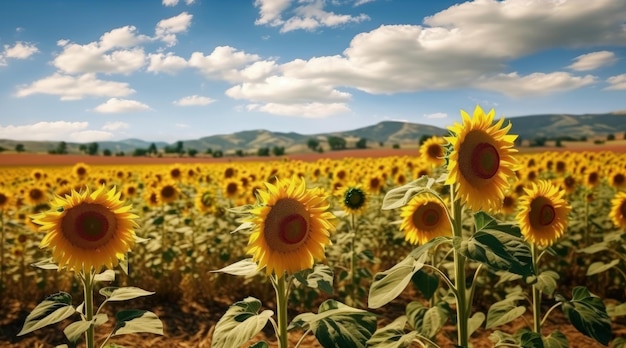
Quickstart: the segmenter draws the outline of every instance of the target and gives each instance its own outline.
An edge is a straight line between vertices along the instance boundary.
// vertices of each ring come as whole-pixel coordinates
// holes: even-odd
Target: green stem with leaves
[[[95,348],[95,336],[94,338],[95,329],[93,321],[94,314],[93,301],[94,273],[92,269],[87,272],[83,271],[81,276],[83,284],[84,292],[85,314],[85,318],[87,322],[92,322],[87,330],[85,334],[86,340],[86,348]]]
[[[456,298],[457,302],[456,306],[457,316],[457,331],[458,345],[465,348],[469,346],[469,331],[468,327],[469,317],[469,307],[467,303],[467,290],[465,281],[466,271],[465,269],[466,257],[460,253],[460,251],[455,245],[454,251],[455,286],[456,290]],[[452,205],[452,217],[453,239],[463,239],[462,226],[462,203],[457,198],[455,192],[455,186],[451,185],[450,190]]]
[[[4,260],[5,252],[4,248],[5,236],[4,210],[0,210],[0,291],[1,293],[4,289],[5,285],[4,280],[4,268],[5,262]]]
[[[279,348],[288,348],[288,338],[287,334],[288,316],[287,305],[288,293],[288,289],[286,279],[286,275],[283,274],[281,277],[275,276],[274,281],[273,281],[276,293],[277,304],[278,330],[277,334],[279,343]]]
[[[536,333],[541,334],[541,290],[537,287],[537,283],[532,285],[533,317],[533,331]],[[533,266],[538,275],[539,274],[538,267],[538,259],[537,248],[533,242],[531,245],[531,250]]]
[[[350,258],[351,262],[350,263],[350,274],[351,278],[352,296],[353,303],[356,303],[356,293],[357,289],[356,278],[356,261],[355,246],[357,230],[355,214],[351,214],[351,227],[352,231]]]

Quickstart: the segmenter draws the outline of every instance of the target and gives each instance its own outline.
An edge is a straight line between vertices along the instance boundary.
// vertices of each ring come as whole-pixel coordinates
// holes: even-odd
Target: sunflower
[[[39,247],[52,249],[53,259],[62,267],[66,266],[76,271],[83,270],[87,272],[93,268],[98,271],[104,266],[111,268],[116,265],[132,247],[135,242],[136,215],[130,212],[132,207],[123,203],[120,199],[120,193],[116,193],[115,189],[106,192],[104,187],[92,192],[88,189],[82,192],[72,191],[71,195],[64,197],[56,196],[51,204],[53,208],[48,211],[33,216],[33,222],[40,225],[39,230],[47,233],[41,242]]]
[[[616,172],[611,174],[610,181],[610,185],[619,190],[625,188],[626,186],[626,172],[624,171],[618,171]]]
[[[514,194],[509,193],[504,196],[502,203],[501,210],[503,214],[509,215],[513,214],[515,211],[517,203],[517,200]]]
[[[163,181],[165,182],[160,183],[156,191],[158,194],[158,199],[160,204],[163,204],[175,202],[179,196],[179,190],[175,182],[168,180]]]
[[[611,205],[612,207],[609,216],[613,221],[615,225],[622,229],[626,230],[626,192],[618,192],[615,196],[611,201]]]
[[[525,190],[527,195],[520,198],[519,203],[520,211],[517,216],[521,231],[526,240],[539,246],[546,247],[551,245],[561,236],[562,236],[567,225],[567,218],[571,208],[563,198],[564,192],[560,191],[558,187],[550,182],[545,180],[540,180],[537,185],[533,183],[531,187]]]
[[[72,171],[77,178],[79,179],[83,179],[87,177],[89,173],[89,165],[88,167],[85,163],[79,162],[81,163],[76,163],[73,167]]]
[[[511,127],[510,123],[503,128],[504,117],[500,119],[496,124],[492,125],[495,113],[493,109],[486,115],[478,105],[475,110],[473,120],[463,109],[461,113],[463,118],[463,125],[457,123],[448,129],[456,135],[445,138],[453,147],[449,157],[448,169],[449,174],[446,184],[455,184],[459,198],[472,210],[485,209],[493,211],[498,209],[504,197],[504,191],[508,186],[508,178],[515,177],[516,158],[512,155],[518,151],[512,147],[517,135],[506,135]]]
[[[425,140],[423,144],[419,147],[421,159],[430,164],[437,167],[443,165],[445,162],[445,151],[444,149],[445,139],[441,137],[434,136]]]
[[[232,178],[224,180],[223,187],[223,195],[226,197],[231,199],[236,198],[240,195],[241,191],[241,182],[235,178]]]
[[[449,236],[452,232],[452,228],[449,221],[446,208],[435,198],[429,194],[422,194],[414,196],[409,203],[401,209],[401,213],[402,221],[400,229],[405,233],[405,240],[413,244],[423,244],[438,236]]]
[[[183,173],[180,164],[175,164],[171,166],[169,172],[169,176],[172,180],[177,181],[181,180],[182,178]]]
[[[34,169],[31,173],[31,178],[32,178],[36,181],[38,181],[46,178],[47,176],[45,172],[44,172],[40,169]]]
[[[340,197],[341,201],[341,205],[344,211],[349,214],[354,214],[361,213],[365,209],[367,201],[367,195],[363,189],[358,185],[349,185],[342,188]]]
[[[0,190],[0,211],[4,211],[5,210],[9,207],[11,199],[11,195],[7,192],[1,189]]]
[[[31,205],[36,206],[43,203],[48,201],[48,198],[46,190],[38,186],[31,186],[26,189],[25,193],[28,201]]]
[[[265,183],[267,189],[258,191],[259,204],[249,211],[254,216],[249,220],[255,225],[248,241],[247,254],[252,255],[254,261],[258,263],[259,270],[264,267],[267,275],[275,274],[279,278],[283,276],[285,272],[292,274],[298,271],[311,268],[316,260],[323,260],[325,247],[331,244],[329,233],[335,228],[333,221],[335,217],[331,212],[327,211],[330,207],[327,196],[321,188],[307,189],[303,178],[293,177],[283,182],[276,180],[276,185]]]
[[[213,190],[209,189],[205,189],[197,192],[194,204],[197,210],[202,213],[213,213],[215,209],[216,203],[215,196]]]

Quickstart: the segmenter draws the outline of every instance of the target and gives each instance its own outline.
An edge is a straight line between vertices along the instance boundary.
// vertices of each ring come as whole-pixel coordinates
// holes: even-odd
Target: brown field
[[[217,163],[251,161],[286,160],[296,160],[312,162],[322,158],[330,159],[379,157],[402,156],[418,156],[419,150],[415,148],[403,148],[397,149],[387,148],[362,150],[358,149],[351,149],[339,151],[327,151],[323,153],[308,152],[289,154],[280,157],[270,156],[266,157],[250,156],[239,157],[227,156],[220,158],[215,158],[203,155],[192,157],[178,157],[174,156],[154,157],[138,157],[126,156],[122,157],[110,156],[93,156],[82,154],[56,155],[29,153],[0,153],[0,166],[40,166],[71,165],[81,162],[91,165],[120,165],[153,164],[194,163]],[[577,142],[565,143],[563,147],[548,146],[544,147],[518,147],[519,152],[564,151],[610,151],[618,153],[626,153],[626,141],[615,141],[599,145],[589,142],[583,143]]]

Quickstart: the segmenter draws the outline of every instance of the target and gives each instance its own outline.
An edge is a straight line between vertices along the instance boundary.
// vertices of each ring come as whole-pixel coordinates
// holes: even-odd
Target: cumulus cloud
[[[155,29],[155,33],[156,37],[164,42],[169,46],[173,46],[177,43],[177,39],[176,34],[186,32],[190,26],[193,15],[186,12],[182,12],[182,13],[176,16],[161,20],[157,24]]]
[[[187,96],[180,99],[176,101],[174,101],[174,104],[181,106],[201,106],[208,105],[215,102],[216,100],[211,98],[197,95],[193,95],[191,96]]]
[[[0,66],[7,66],[7,58],[16,59],[26,59],[34,54],[40,52],[36,45],[31,43],[18,41],[12,46],[8,45],[4,45],[4,48],[2,52],[0,52]]]
[[[149,60],[149,64],[147,70],[149,72],[157,73],[164,72],[170,74],[174,74],[188,66],[187,61],[183,58],[175,55],[171,52],[166,54],[162,53],[150,54],[148,58]]]
[[[5,139],[41,141],[75,141],[82,142],[106,140],[112,138],[113,134],[108,132],[93,130],[88,130],[89,122],[83,122],[52,121],[54,122],[39,122],[27,125],[12,125],[4,126],[0,125],[0,138]]]
[[[149,106],[145,104],[135,100],[122,99],[114,98],[110,98],[110,99],[94,108],[94,111],[101,113],[114,113],[137,112],[152,110]]]
[[[565,72],[541,73],[535,73],[524,76],[519,76],[516,72],[507,74],[500,74],[496,76],[484,79],[476,85],[489,90],[497,91],[513,97],[521,97],[545,95],[552,93],[566,91],[575,89],[592,84],[596,81],[596,77],[589,75],[583,77],[575,76]]]
[[[255,22],[256,25],[282,26],[280,30],[283,33],[296,30],[303,30],[312,31],[322,27],[334,27],[353,22],[357,23],[370,19],[366,14],[360,14],[356,16],[337,14],[333,12],[326,11],[324,8],[327,3],[322,0],[315,0],[299,1],[297,5],[291,10],[287,19],[283,19],[282,14],[290,8],[292,1],[286,0],[255,0],[255,7],[259,8],[260,16]]]
[[[162,5],[168,7],[172,7],[177,5],[179,1],[180,0],[162,0]]]
[[[120,121],[116,121],[114,122],[107,122],[102,126],[102,130],[113,131],[119,130],[122,129],[127,129],[131,127],[128,123]]]
[[[574,60],[575,62],[567,67],[573,70],[580,71],[585,71],[594,70],[598,68],[610,65],[617,61],[616,55],[612,52],[608,51],[598,51],[578,56]]]
[[[605,90],[626,90],[626,74],[622,74],[614,76],[608,78],[607,81],[610,85],[611,86],[606,87]]]
[[[189,66],[197,69],[207,77],[212,78],[223,77],[230,76],[228,74],[239,75],[236,70],[249,63],[254,62],[260,59],[258,55],[246,53],[229,46],[217,46],[210,54],[206,56],[201,52],[193,52],[188,62]]]
[[[438,112],[439,113],[425,114],[424,113],[424,117],[427,118],[432,119],[436,119],[447,118],[448,115],[446,113]]]
[[[40,94],[59,95],[61,100],[79,100],[86,96],[107,97],[121,97],[129,95],[135,92],[133,89],[129,88],[128,83],[102,80],[96,78],[95,74],[85,74],[78,76],[72,76],[56,73],[52,75],[36,81],[28,85],[19,86],[15,95],[18,97],[24,97],[35,94]]]
[[[278,103],[254,104],[250,104],[246,106],[246,109],[250,111],[259,111],[272,114],[286,116],[291,116],[307,118],[323,118],[338,114],[350,112],[349,107],[344,103],[323,103],[311,102],[307,103],[284,104]]]

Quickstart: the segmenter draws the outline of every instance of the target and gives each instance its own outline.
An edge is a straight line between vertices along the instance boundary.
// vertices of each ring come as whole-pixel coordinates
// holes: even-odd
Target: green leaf
[[[153,220],[153,224],[155,225],[159,225],[163,224],[164,220],[164,216],[159,216]]]
[[[248,277],[255,275],[258,271],[258,264],[254,262],[252,258],[247,258],[234,263],[223,268],[218,270],[212,271],[210,272],[220,272],[229,274],[234,275]]]
[[[472,335],[482,324],[485,320],[486,317],[484,313],[480,312],[477,312],[469,318],[468,323],[468,335]]]
[[[405,334],[405,330],[407,319],[405,315],[397,318],[392,322],[384,327],[376,331],[367,342],[367,347],[378,348],[409,348],[413,340],[417,337],[417,331],[411,331]]]
[[[333,272],[331,268],[326,265],[320,264],[314,266],[313,270],[309,269],[304,270],[300,272],[295,273],[294,278],[296,286],[303,284],[310,288],[316,289],[318,288],[323,291],[331,295],[332,295],[334,291],[333,284]]]
[[[545,337],[543,337],[543,342],[544,348],[567,348],[569,347],[569,343],[567,338],[564,334],[557,330],[554,330],[549,336]]]
[[[441,302],[435,306],[428,309],[425,314],[422,322],[419,331],[422,335],[426,337],[431,338],[435,337],[441,329],[447,320],[449,316],[449,308],[446,302]]]
[[[428,190],[435,183],[435,179],[423,176],[402,186],[389,190],[383,199],[381,210],[389,210],[399,208],[406,205],[415,195]]]
[[[532,331],[528,330],[522,330],[516,334],[520,342],[520,346],[526,348],[544,348],[543,341],[541,335]]]
[[[257,298],[249,297],[241,301],[237,302],[230,306],[228,310],[216,324],[213,336],[212,347],[223,348],[238,347],[252,338],[263,329],[269,319],[274,313],[270,310],[265,310],[259,314],[261,303]]]
[[[607,312],[610,317],[626,316],[626,303],[623,303],[618,305],[612,304],[607,306]]]
[[[377,324],[375,315],[366,311],[350,307],[337,301],[330,299],[322,303],[319,308],[318,314],[306,313],[296,316],[289,327],[292,328],[299,327],[304,329],[309,328],[315,335],[318,341],[324,348],[337,347],[348,347],[363,348],[376,330]]]
[[[569,321],[577,330],[603,344],[608,346],[611,336],[611,322],[602,299],[590,293],[587,288],[579,286],[573,289],[573,296],[571,301],[563,301],[562,295],[556,299],[563,303],[562,309]]]
[[[51,324],[57,323],[69,317],[76,312],[75,308],[71,305],[71,295],[65,292],[61,292],[50,296],[36,306],[26,319],[22,329],[16,336],[20,336]]]
[[[262,340],[264,341],[260,341],[254,344],[249,346],[248,348],[269,348],[269,344],[266,341]]]
[[[95,275],[94,280],[94,281],[99,282],[111,282],[115,280],[115,272],[112,270],[105,270],[105,271],[99,274]]]
[[[368,300],[369,308],[380,308],[394,299],[404,290],[410,281],[413,275],[423,267],[424,263],[417,261],[412,256],[407,256],[406,258],[395,265],[390,269],[386,271],[377,273],[371,285]]]
[[[409,324],[414,330],[419,331],[422,322],[425,314],[427,312],[428,308],[424,306],[421,302],[417,301],[412,301],[406,305],[405,309],[407,318]]]
[[[104,296],[107,297],[107,301],[123,301],[139,297],[151,295],[156,292],[151,292],[135,287],[124,287],[120,288],[114,287],[105,287],[100,289],[99,293]]]
[[[600,242],[591,245],[585,248],[577,250],[578,253],[594,254],[595,253],[602,251],[608,250],[608,243],[606,242]]]
[[[612,346],[614,348],[626,348],[626,337],[617,337],[614,341],[613,339]]]
[[[620,261],[619,259],[615,259],[610,262],[610,263],[606,264],[602,262],[601,261],[592,263],[588,268],[587,271],[586,275],[588,276],[596,274],[601,273],[613,267],[619,263]]]
[[[489,229],[484,228],[476,232],[473,236],[466,240],[455,240],[461,253],[470,259],[484,264],[497,271],[506,271],[527,277],[535,274],[532,263],[532,257],[529,246],[521,237],[517,236],[518,231],[509,225],[502,224],[494,225],[492,223],[488,225]]]
[[[134,333],[152,333],[154,334],[163,335],[163,324],[156,314],[152,312],[144,310],[138,310],[132,309],[130,310],[124,310],[116,313],[116,325],[113,331],[113,336]]]
[[[538,275],[536,285],[540,291],[550,296],[553,294],[557,286],[557,279],[559,279],[559,274],[553,271],[547,270],[542,272]]]
[[[516,319],[525,313],[526,309],[524,306],[517,306],[516,302],[525,298],[523,296],[520,292],[510,293],[505,299],[492,304],[488,311],[487,316],[486,328],[488,329],[500,326]]]
[[[436,291],[439,284],[439,276],[426,272],[423,269],[418,271],[412,276],[411,280],[413,285],[418,289],[425,299],[429,299],[433,296]]]
[[[58,265],[54,262],[52,258],[42,260],[35,263],[31,264],[31,266],[46,270],[58,270]]]
[[[70,342],[75,343],[88,328],[92,325],[92,321],[81,321],[83,320],[72,323],[66,327],[63,331],[65,335]]]

